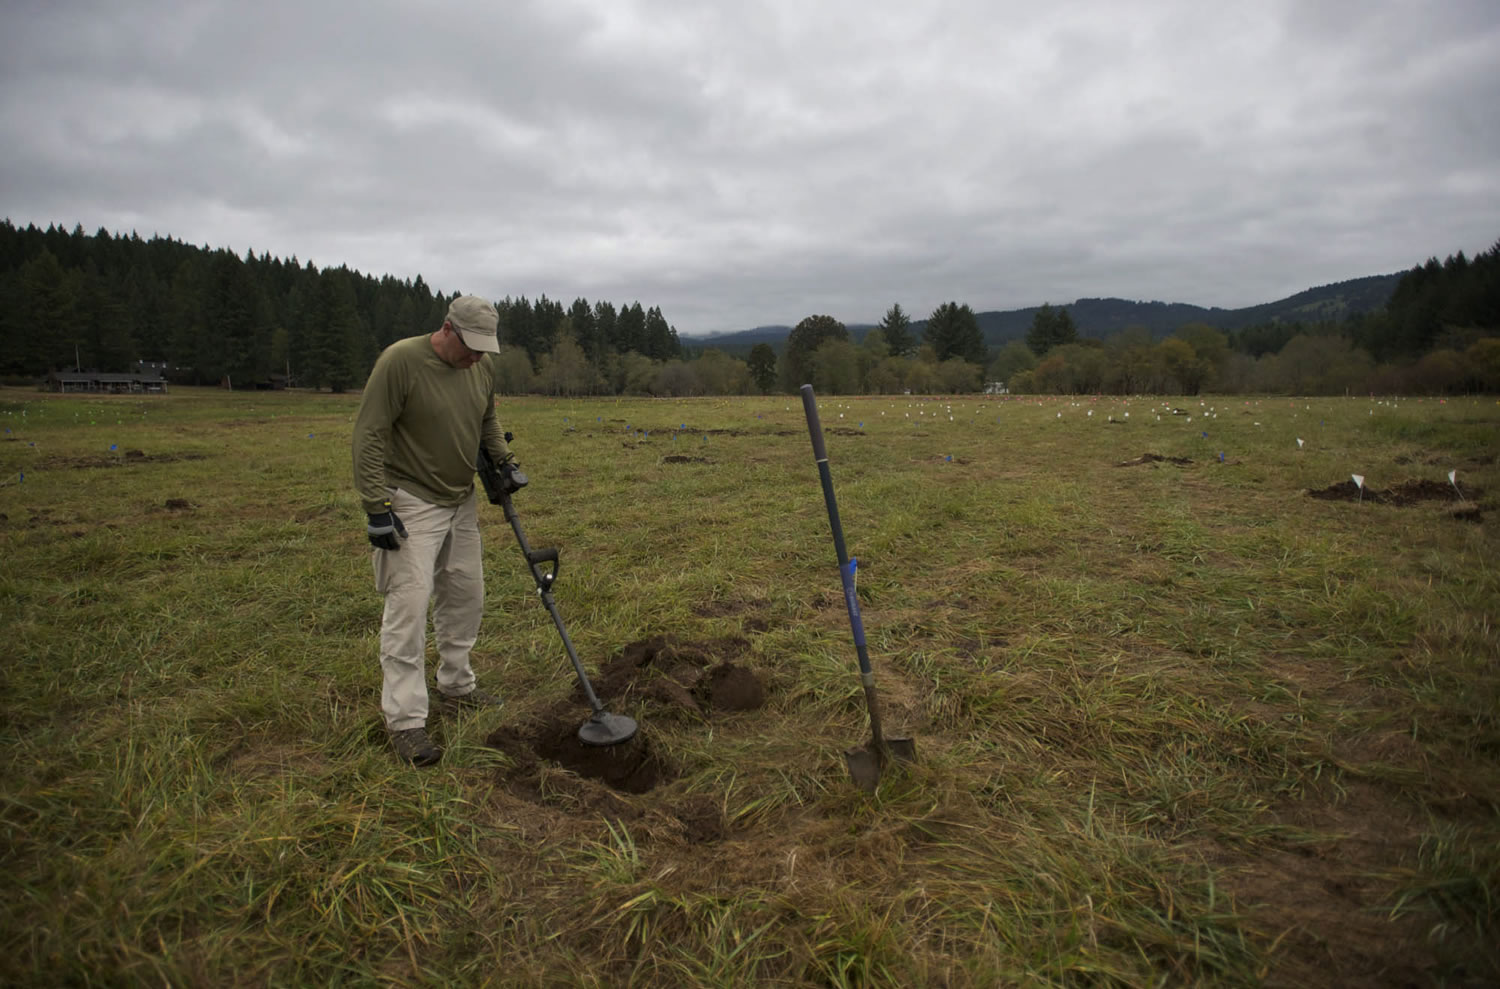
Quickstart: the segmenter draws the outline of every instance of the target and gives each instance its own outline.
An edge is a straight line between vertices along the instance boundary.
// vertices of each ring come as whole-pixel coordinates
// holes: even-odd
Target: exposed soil
[[[1326,488],[1308,491],[1307,496],[1319,500],[1363,502],[1404,507],[1430,501],[1449,503],[1453,506],[1449,513],[1454,518],[1478,522],[1481,518],[1481,511],[1476,499],[1483,494],[1483,489],[1466,485],[1462,496],[1451,484],[1431,479],[1407,480],[1388,489],[1377,489],[1365,484],[1363,490],[1351,479],[1330,485]]]
[[[806,429],[766,429],[718,428],[702,429],[689,426],[685,428],[669,426],[644,429],[637,427],[636,432],[667,435],[675,433],[721,437],[766,436],[787,437],[808,435]],[[849,427],[824,426],[824,434],[840,436],[865,436],[866,432],[860,429]],[[623,422],[616,418],[610,422]],[[585,434],[589,436],[595,435],[590,432]]]
[[[732,712],[756,710],[765,703],[766,689],[756,673],[732,660],[749,648],[746,640],[734,638],[703,642],[683,642],[671,636],[659,636],[627,645],[590,681],[605,708],[616,707],[631,699],[648,701],[648,717],[658,717],[677,712],[703,718],[713,711]],[[505,753],[516,765],[515,771],[504,774],[507,784],[522,793],[538,790],[544,763],[555,763],[587,779],[601,781],[608,787],[625,793],[644,793],[673,778],[675,770],[654,753],[644,728],[626,742],[612,746],[591,746],[578,739],[578,730],[588,715],[581,685],[568,697],[531,722],[499,728],[486,739],[486,744]],[[709,830],[697,814],[689,830],[697,834]]]
[[[205,459],[206,455],[196,453],[174,454],[148,454],[138,449],[132,449],[119,454],[111,454],[76,457],[49,457],[36,464],[36,469],[88,469],[114,467],[147,463],[160,463],[198,460]]]
[[[694,613],[700,617],[711,618],[741,617],[743,627],[746,632],[763,633],[771,628],[772,622],[762,613],[766,606],[764,601],[752,602],[722,599],[709,602],[694,608]]]
[[[1414,863],[1419,852],[1421,829],[1410,808],[1382,787],[1358,780],[1345,782],[1340,791],[1330,787],[1274,809],[1276,819],[1306,835],[1302,840],[1274,840],[1267,846],[1213,850],[1206,855],[1235,900],[1246,909],[1260,934],[1279,943],[1266,982],[1267,986],[1414,986],[1435,984],[1442,973],[1459,976],[1452,984],[1467,985],[1465,969],[1457,951],[1428,936],[1430,918],[1417,911],[1392,916],[1395,892],[1388,874]]]
[[[1148,452],[1135,459],[1117,463],[1116,467],[1124,467],[1139,466],[1154,463],[1167,463],[1178,466],[1190,465],[1193,461],[1189,458],[1181,457],[1170,457]]]
[[[1343,771],[1337,780],[1311,784],[1301,793],[1268,806],[1261,838],[1249,840],[1190,842],[1183,850],[1214,867],[1225,890],[1248,915],[1255,935],[1273,947],[1265,986],[1491,986],[1497,955],[1455,927],[1444,932],[1433,926],[1436,913],[1421,895],[1403,903],[1403,880],[1423,857],[1423,833],[1431,829],[1432,782],[1419,747],[1408,731],[1392,730],[1332,738],[1331,758]],[[1296,691],[1338,708],[1379,707],[1390,702],[1379,684],[1346,677],[1341,670],[1293,656],[1267,655],[1265,670]],[[1488,807],[1453,801],[1441,813],[1454,823],[1479,825],[1490,818]],[[1406,772],[1414,782],[1406,786],[1387,779],[1395,769]]]
[[[709,458],[683,455],[669,455],[662,458],[662,462],[675,464],[686,463],[713,463],[714,461]]]
[[[659,636],[629,644],[611,659],[592,682],[601,702],[645,697],[700,716],[711,710],[740,711],[759,709],[765,702],[765,686],[751,670],[733,661],[747,651],[749,643],[741,638],[727,638],[704,642],[684,642],[673,636]],[[575,699],[582,700],[581,688],[575,690]]]

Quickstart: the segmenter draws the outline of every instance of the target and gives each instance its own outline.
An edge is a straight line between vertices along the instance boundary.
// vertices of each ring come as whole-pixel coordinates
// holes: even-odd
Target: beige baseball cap
[[[463,295],[454,299],[447,311],[446,320],[460,335],[467,346],[474,351],[497,353],[499,349],[497,334],[498,316],[496,309],[487,299],[472,295]]]

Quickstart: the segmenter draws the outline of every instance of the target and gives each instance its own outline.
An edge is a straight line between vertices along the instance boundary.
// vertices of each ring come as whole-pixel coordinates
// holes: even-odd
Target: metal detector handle
[[[526,558],[532,569],[533,575],[540,590],[548,590],[556,580],[560,571],[560,564],[559,551],[556,547],[534,551],[530,550],[525,551]],[[539,565],[548,562],[552,564],[551,572],[539,571]]]
[[[560,568],[559,548],[551,548],[534,550],[530,547],[513,506],[509,492],[501,495],[500,504],[517,540],[519,546],[528,564],[539,592],[547,593],[557,578]],[[552,563],[552,570],[548,572],[541,569],[539,564]]]
[[[801,386],[801,394],[832,532],[839,564],[841,583],[858,656],[861,674],[868,684],[872,682],[872,674],[857,596],[855,581],[857,561],[849,557],[845,542],[834,492],[825,444],[813,389],[809,383]]]

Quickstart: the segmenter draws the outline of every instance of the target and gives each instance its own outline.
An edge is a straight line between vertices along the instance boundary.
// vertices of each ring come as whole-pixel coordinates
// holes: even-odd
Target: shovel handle
[[[839,564],[841,583],[858,656],[861,673],[866,682],[872,684],[872,674],[855,586],[855,574],[857,562],[848,556],[832,482],[825,443],[812,385],[804,383],[801,387],[801,394],[832,532]]]

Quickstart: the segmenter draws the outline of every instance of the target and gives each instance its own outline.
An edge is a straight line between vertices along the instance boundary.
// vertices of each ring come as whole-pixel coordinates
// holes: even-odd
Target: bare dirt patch
[[[1385,786],[1352,779],[1338,788],[1326,787],[1272,810],[1289,835],[1255,847],[1216,848],[1205,855],[1239,907],[1246,911],[1258,934],[1274,945],[1266,986],[1368,986],[1487,985],[1481,973],[1490,966],[1465,936],[1446,940],[1434,934],[1437,916],[1419,901],[1398,909],[1401,893],[1397,878],[1417,861],[1422,838],[1420,817]]]
[[[94,455],[77,457],[49,457],[38,463],[36,469],[89,469],[131,466],[149,463],[164,463],[180,461],[190,461],[206,459],[206,455],[195,453],[173,454],[148,454],[136,448],[119,454]]]
[[[752,670],[734,661],[749,647],[747,641],[736,638],[687,643],[670,636],[658,636],[625,646],[591,681],[602,704],[609,707],[634,699],[653,702],[655,718],[674,711],[702,718],[713,712],[755,711],[765,703],[766,687]],[[675,777],[675,770],[654,751],[644,728],[628,741],[614,746],[591,746],[578,739],[578,730],[588,714],[581,685],[569,696],[531,722],[499,728],[486,739],[486,744],[505,753],[516,765],[516,772],[506,774],[507,783],[525,793],[539,788],[544,763],[552,763],[624,793],[645,793]]]
[[[764,614],[767,607],[765,600],[750,601],[718,599],[694,608],[694,614],[704,618],[725,618],[740,617],[745,631],[755,633],[763,633],[771,628],[772,623]]]
[[[1129,467],[1157,463],[1166,463],[1177,466],[1184,466],[1192,464],[1192,459],[1183,457],[1169,457],[1149,452],[1145,452],[1138,458],[1117,463],[1116,467]]]
[[[590,746],[579,739],[578,730],[583,720],[571,706],[569,712],[554,711],[533,724],[498,729],[486,739],[486,744],[505,752],[515,760],[522,770],[518,781],[524,783],[536,773],[538,759],[555,763],[584,777],[601,781],[611,788],[628,793],[644,793],[654,788],[671,775],[671,770],[655,755],[645,734],[640,732],[626,742],[609,746]]]
[[[663,463],[677,464],[690,463],[714,463],[712,459],[705,457],[701,457],[682,455],[669,455],[662,458]]]
[[[1478,521],[1481,513],[1476,499],[1484,493],[1482,488],[1469,486],[1462,494],[1450,484],[1431,479],[1406,480],[1388,489],[1378,489],[1366,484],[1362,487],[1351,479],[1332,484],[1321,489],[1307,491],[1308,497],[1321,500],[1380,504],[1405,507],[1431,501],[1453,504],[1452,516]]]
[[[729,711],[755,710],[765,703],[765,688],[758,675],[736,661],[750,646],[743,638],[726,638],[703,642],[683,641],[665,634],[627,645],[607,663],[592,683],[601,701],[624,700],[634,697],[649,698],[670,707],[701,716],[712,710]],[[575,698],[582,700],[581,688]]]

